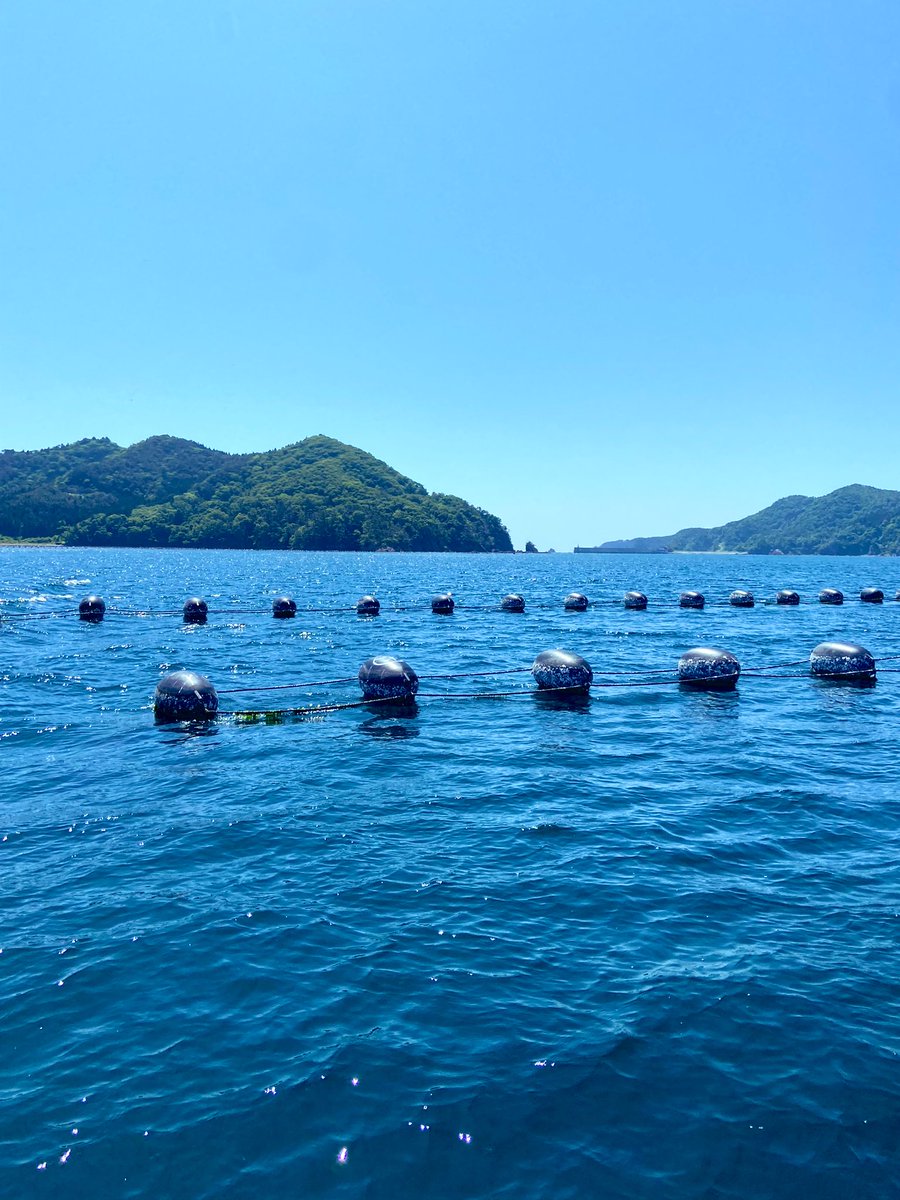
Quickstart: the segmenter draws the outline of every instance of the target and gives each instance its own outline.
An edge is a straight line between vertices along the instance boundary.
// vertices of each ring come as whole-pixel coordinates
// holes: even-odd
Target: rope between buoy
[[[311,706],[274,710],[243,710],[223,711],[221,715],[249,719],[264,719],[268,717],[314,715],[318,713],[322,713],[353,709],[390,701],[393,698],[384,698],[378,697],[340,704]]]
[[[264,685],[222,690],[217,691],[217,695],[230,695],[251,692],[265,692],[279,690],[298,689],[357,682],[357,676],[346,677],[326,680],[279,685]]]

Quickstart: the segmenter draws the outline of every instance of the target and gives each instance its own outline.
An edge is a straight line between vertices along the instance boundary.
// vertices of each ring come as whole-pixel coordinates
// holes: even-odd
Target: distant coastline
[[[58,547],[65,546],[63,542],[57,540],[45,539],[17,539],[0,537],[0,548],[7,547]]]
[[[577,553],[618,554],[635,554],[650,555],[671,554],[694,555],[699,554],[713,556],[745,556],[750,552],[743,550],[692,550],[664,548],[660,549],[635,549],[619,547],[580,547],[576,546],[572,552]]]
[[[686,527],[675,534],[611,541],[594,548],[595,553],[683,553],[777,555],[897,556],[900,552],[900,491],[853,484],[819,497],[787,496],[753,515],[713,528]]]

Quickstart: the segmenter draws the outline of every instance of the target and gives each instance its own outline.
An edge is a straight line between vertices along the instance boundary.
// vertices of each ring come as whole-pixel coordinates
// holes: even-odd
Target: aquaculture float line
[[[99,624],[108,616],[143,618],[181,616],[185,624],[199,625],[207,623],[210,614],[224,617],[269,614],[277,620],[293,619],[299,615],[355,613],[364,617],[377,617],[382,611],[381,601],[373,595],[362,596],[355,605],[299,608],[293,597],[283,595],[272,599],[271,608],[232,608],[210,609],[206,600],[197,596],[188,597],[181,609],[108,609],[104,599],[97,595],[89,595],[80,601],[77,611],[67,610],[56,612],[0,614],[6,620],[28,620],[75,616],[88,624]],[[702,610],[706,607],[754,608],[758,603],[764,606],[792,607],[801,605],[800,594],[790,589],[779,590],[773,599],[756,600],[750,590],[736,589],[726,599],[708,601],[702,592],[691,590],[682,592],[677,600],[650,601],[645,593],[637,590],[625,592],[621,600],[607,598],[591,601],[581,592],[570,592],[562,599],[562,607],[568,612],[584,612],[591,608],[616,607],[634,611],[676,607],[691,610]],[[456,611],[498,611],[521,614],[525,612],[526,602],[521,593],[507,593],[495,604],[458,605],[451,592],[436,594],[430,602],[431,613],[449,617]],[[818,594],[818,603],[837,607],[844,603],[844,594],[836,588],[825,588]],[[859,592],[859,603],[880,604],[884,602],[884,591],[867,586]],[[391,612],[415,611],[420,605],[392,606]],[[554,609],[558,605],[541,602],[530,606],[540,610]],[[899,589],[895,594],[895,601],[900,601]]]
[[[739,660],[727,651],[710,647],[696,647],[682,654],[674,670],[648,670],[644,672],[600,672],[608,678],[597,680],[590,664],[581,655],[555,648],[539,653],[530,668],[511,668],[492,671],[423,676],[421,680],[450,680],[530,673],[537,688],[508,691],[454,692],[420,692],[420,677],[407,662],[390,655],[378,655],[363,662],[356,677],[363,700],[272,710],[233,710],[227,714],[236,718],[266,720],[291,715],[309,715],[374,704],[412,706],[418,697],[432,699],[490,699],[552,694],[570,698],[583,698],[593,689],[677,685],[689,690],[733,692],[742,673]],[[253,691],[269,691],[350,683],[353,677],[303,683],[231,689],[219,693],[206,675],[183,669],[165,675],[156,686],[153,712],[158,723],[211,720],[219,714],[219,697]],[[818,644],[806,659],[753,668],[744,674],[757,679],[803,678],[799,675],[774,675],[770,672],[808,663],[808,676],[828,681],[873,684],[876,679],[876,661],[869,651],[857,644],[832,641]]]

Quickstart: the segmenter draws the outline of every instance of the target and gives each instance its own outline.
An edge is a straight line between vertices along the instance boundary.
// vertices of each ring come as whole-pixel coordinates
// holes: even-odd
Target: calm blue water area
[[[0,550],[0,763],[2,767],[0,1195],[69,1198],[420,1197],[877,1198],[900,1195],[900,800],[897,744],[900,727],[900,560],[879,559],[552,555],[540,556],[369,555],[11,548]],[[665,683],[597,690],[580,705],[534,698],[528,674],[424,682],[414,711],[354,708],[270,724],[222,718],[205,729],[154,724],[151,695],[161,673],[186,666],[208,674],[219,690],[353,677],[366,657],[392,652],[426,676],[528,666],[544,648],[574,649],[599,670],[670,670],[687,648],[707,644],[734,652],[746,668],[804,660],[819,641],[858,640],[885,664],[873,689],[812,681],[802,665],[742,681],[734,694],[689,693]],[[739,585],[770,601],[782,586],[801,592],[799,608],[679,610],[677,593],[692,587],[721,602]],[[222,697],[223,710],[359,699],[356,683]],[[101,593],[112,611],[95,627],[71,616],[84,594]],[[304,609],[349,606],[369,590],[386,606],[378,618]],[[212,612],[207,626],[185,626],[177,613],[192,593],[205,596]],[[295,621],[273,621],[271,598],[285,591],[299,602]],[[567,614],[560,601],[573,588],[609,603]],[[430,596],[450,588],[460,604],[452,618],[431,615]],[[498,597],[513,589],[527,597],[524,615],[497,612]],[[618,602],[629,587],[649,594],[648,612],[625,611]],[[815,602],[825,585],[848,594],[842,609]],[[884,588],[884,606],[858,603],[864,585]],[[502,700],[447,698],[489,689],[515,692]],[[139,618],[112,609],[177,610]]]

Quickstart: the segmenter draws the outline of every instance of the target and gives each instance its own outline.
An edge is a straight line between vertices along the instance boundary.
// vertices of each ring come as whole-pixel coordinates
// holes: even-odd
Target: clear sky
[[[527,538],[558,549],[740,518],[789,493],[821,494],[853,481],[900,489],[900,3],[896,0],[456,0],[0,0],[0,446],[25,450],[98,435],[126,444],[165,431],[231,451],[267,450],[321,432],[366,449],[433,490],[456,493],[499,514],[520,548]]]

